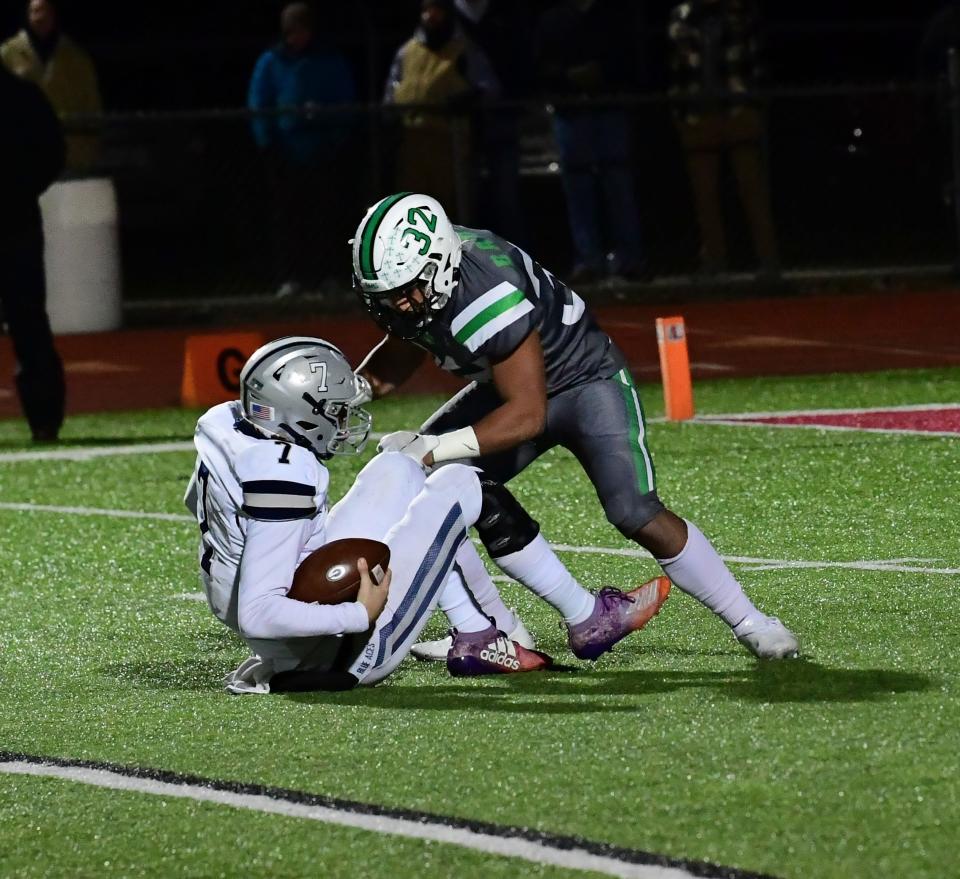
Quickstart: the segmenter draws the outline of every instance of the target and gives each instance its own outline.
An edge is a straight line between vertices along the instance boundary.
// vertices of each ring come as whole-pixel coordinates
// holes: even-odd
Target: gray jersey
[[[494,233],[455,226],[463,244],[460,278],[448,303],[412,341],[432,355],[440,367],[469,380],[490,381],[492,365],[510,356],[534,330],[539,332],[545,362],[548,397],[584,383],[611,377],[626,365],[622,353],[597,325],[580,297],[522,250]]]

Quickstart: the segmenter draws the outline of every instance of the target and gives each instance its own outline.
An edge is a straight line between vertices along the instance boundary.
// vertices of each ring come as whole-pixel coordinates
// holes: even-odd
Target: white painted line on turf
[[[107,770],[13,761],[0,764],[0,771],[13,774],[51,777],[109,789],[185,799],[321,822],[395,836],[454,845],[490,855],[515,858],[530,862],[586,871],[627,879],[688,879],[695,874],[679,868],[630,863],[577,848],[560,849],[522,838],[500,836],[466,828],[383,815],[369,814],[278,799],[264,795],[239,793],[190,784],[177,784],[120,774]]]
[[[9,452],[0,452],[0,464],[49,460],[84,461],[105,457],[192,451],[196,451],[192,440],[170,442],[131,444],[93,447],[75,447]],[[371,432],[370,441],[378,441],[383,437],[383,433]]]
[[[819,409],[707,414],[702,412],[687,423],[747,427],[798,428],[822,430],[855,431],[892,434],[956,437],[956,432],[926,431],[812,424],[758,424],[747,419],[818,415],[866,414],[891,411],[923,411],[960,408],[960,403],[932,403],[856,408]],[[47,460],[84,461],[105,457],[194,451],[193,441],[184,441],[117,445],[97,447],[80,447],[0,452],[0,464]],[[647,419],[648,424],[666,423],[667,419],[661,416]],[[383,433],[375,432],[370,434],[370,439],[375,442],[382,438]]]
[[[31,512],[45,512],[69,515],[100,516],[119,518],[139,519],[196,523],[196,518],[187,514],[181,514],[154,512],[146,512],[111,509],[49,505],[28,503],[0,502],[0,510]]]
[[[933,411],[943,409],[960,409],[960,403],[938,403],[916,404],[847,408],[832,408],[751,412],[706,414],[702,417],[725,419],[736,419],[766,417],[783,417],[817,415],[838,415],[869,414],[881,412],[892,412]]]
[[[724,557],[728,562],[742,564],[745,570],[752,571],[799,569],[823,569],[827,568],[906,573],[923,573],[952,575],[960,573],[960,568],[934,568],[927,566],[899,564],[894,560],[839,562],[801,561],[770,560],[766,561],[743,559],[732,557]]]
[[[936,559],[913,559],[835,561],[829,560],[790,560],[724,555],[723,559],[729,563],[753,566],[753,570],[771,570],[804,568],[815,569],[826,569],[831,568],[908,573],[918,573],[951,575],[960,574],[960,568],[941,568],[903,564],[910,561],[936,561]],[[0,511],[44,512],[68,515],[99,516],[118,518],[166,521],[195,524],[196,520],[188,514],[135,511],[99,508],[60,506],[28,503],[0,502]],[[640,548],[622,548],[560,544],[551,544],[555,551],[582,554],[594,554],[632,558],[653,558],[648,552]]]
[[[816,423],[774,423],[736,419],[723,419],[710,416],[700,417],[696,416],[688,423],[710,426],[723,426],[757,428],[790,429],[800,429],[822,431],[851,432],[861,432],[878,434],[957,438],[960,434],[956,431],[939,431],[912,429],[880,428],[849,425],[832,425]]]
[[[190,451],[195,449],[192,441],[176,441],[178,442],[153,443],[77,448],[64,448],[0,453],[0,463],[14,463],[28,461],[56,460],[75,461],[85,461],[103,457],[126,455],[136,455]]]
[[[750,570],[775,570],[800,568],[819,569],[833,568],[908,573],[920,573],[954,575],[960,573],[960,568],[938,568],[901,564],[905,561],[936,561],[936,559],[903,559],[852,561],[810,560],[793,560],[771,559],[742,556],[722,555],[724,562],[753,566]],[[653,558],[650,554],[643,549],[613,548],[590,546],[577,546],[562,544],[552,544],[555,551],[585,554],[598,554],[637,558]]]

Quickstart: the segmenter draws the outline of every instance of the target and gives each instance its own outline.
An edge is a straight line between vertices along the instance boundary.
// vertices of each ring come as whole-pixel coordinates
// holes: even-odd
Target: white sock
[[[679,588],[705,605],[732,627],[744,620],[747,616],[758,612],[710,542],[696,526],[686,519],[688,538],[684,548],[674,558],[657,560],[671,581]]]
[[[518,618],[504,603],[477,549],[471,541],[467,540],[462,545],[456,556],[456,562],[462,573],[468,589],[485,615],[493,619],[495,627],[509,635],[518,625]]]
[[[503,571],[520,582],[559,611],[569,625],[587,620],[595,605],[595,597],[580,584],[559,560],[542,534],[538,534],[529,544],[519,551],[493,560]]]
[[[466,589],[459,573],[454,569],[449,574],[438,601],[438,606],[446,615],[452,628],[466,633],[483,631],[491,626],[490,620],[482,614],[470,593]]]

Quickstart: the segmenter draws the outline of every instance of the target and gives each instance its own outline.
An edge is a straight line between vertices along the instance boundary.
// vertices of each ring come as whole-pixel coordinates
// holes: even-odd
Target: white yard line
[[[836,408],[772,411],[709,414],[702,417],[737,420],[738,419],[764,417],[784,417],[818,415],[825,415],[870,414],[880,412],[896,412],[933,411],[943,409],[960,409],[960,403],[930,403],[926,404],[916,404],[881,406],[854,408]]]
[[[97,458],[124,455],[136,455],[191,451],[195,449],[192,441],[178,441],[176,442],[132,444],[97,447],[75,447],[0,453],[0,463],[14,463],[28,461],[58,460],[75,461],[85,461]]]
[[[330,806],[319,806],[261,794],[243,793],[187,783],[173,783],[100,769],[18,761],[0,763],[0,772],[56,778],[108,789],[179,798],[359,829],[375,833],[453,845],[495,856],[516,858],[524,861],[598,873],[628,879],[687,879],[695,874],[676,867],[634,863],[595,853],[583,848],[551,845],[549,840],[538,841],[445,823],[441,815],[434,818],[406,818]]]
[[[724,419],[711,416],[696,416],[689,423],[710,426],[724,426],[754,428],[793,429],[842,432],[858,432],[891,435],[903,435],[929,437],[944,437],[957,439],[960,435],[957,431],[939,431],[912,429],[878,428],[850,425],[834,425],[815,423],[775,423],[737,419]]]
[[[878,433],[956,437],[957,432],[948,432],[839,426],[814,424],[758,424],[748,419],[800,416],[867,414],[879,412],[896,412],[927,411],[941,409],[960,409],[960,403],[898,405],[877,407],[729,413],[701,413],[689,423],[700,424],[750,427],[802,428],[822,430],[853,430]],[[170,442],[114,445],[106,446],[76,447],[0,452],[0,464],[47,460],[84,461],[105,457],[194,451],[192,440]],[[648,424],[666,423],[665,417],[647,418]],[[384,435],[376,431],[369,436],[374,443]]]
[[[147,512],[99,508],[64,506],[26,503],[5,502],[0,502],[0,510],[55,513],[63,515],[99,516],[118,518],[183,522],[196,523],[196,518],[187,514],[180,514],[156,512]]]
[[[790,560],[728,555],[721,555],[727,563],[749,566],[748,570],[775,570],[804,568],[813,569],[824,569],[833,568],[908,573],[944,574],[949,575],[960,574],[960,568],[940,568],[927,566],[903,564],[908,561],[919,562],[934,562],[938,559],[906,559],[841,561],[827,560]],[[652,558],[650,554],[643,549],[578,546],[562,544],[552,544],[555,551],[582,554],[597,554],[635,558]]]
[[[196,450],[192,440],[170,442],[130,444],[103,446],[57,448],[7,452],[0,452],[0,464],[50,460],[83,461],[105,457],[177,452],[192,452]],[[383,437],[383,433],[370,433],[370,442],[376,442]]]
[[[729,563],[751,566],[753,570],[772,570],[806,568],[815,569],[841,568],[872,571],[953,575],[960,573],[960,568],[942,568],[906,563],[911,562],[934,562],[938,559],[910,558],[906,559],[837,561],[833,560],[790,560],[727,555],[721,557]],[[0,511],[53,513],[63,515],[98,516],[128,519],[153,520],[195,524],[195,519],[188,514],[134,511],[104,508],[80,507],[10,502],[0,502]],[[551,544],[556,551],[578,554],[595,554],[620,557],[649,559],[651,554],[640,548],[623,548],[561,544]]]
[[[917,412],[960,409],[960,403],[932,403],[856,408],[819,409],[737,413],[702,414],[695,416],[691,423],[699,424],[757,428],[798,429],[847,432],[852,431],[880,434],[956,438],[960,435],[955,431],[936,431],[930,430],[872,427],[852,425],[836,425],[816,423],[770,423],[756,421],[765,418],[782,418],[859,415],[865,415],[886,412]]]

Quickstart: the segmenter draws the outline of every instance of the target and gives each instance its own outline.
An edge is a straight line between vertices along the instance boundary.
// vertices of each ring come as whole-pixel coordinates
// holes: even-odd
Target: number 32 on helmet
[[[416,335],[448,301],[458,281],[462,245],[458,235],[440,203],[430,196],[412,193],[399,193],[384,198],[369,208],[351,241],[354,285],[364,305],[378,323],[389,332],[407,338]],[[415,303],[404,313],[393,307],[394,300],[415,286],[422,292],[422,302]]]

